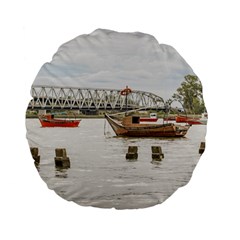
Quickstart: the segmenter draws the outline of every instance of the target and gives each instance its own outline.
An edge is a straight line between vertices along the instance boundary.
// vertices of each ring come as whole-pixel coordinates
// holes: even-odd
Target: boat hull
[[[190,126],[186,126],[176,125],[172,123],[164,124],[132,124],[128,126],[124,126],[119,122],[113,119],[109,116],[106,114],[105,116],[109,123],[112,128],[117,136],[136,137],[181,137],[185,136]]]

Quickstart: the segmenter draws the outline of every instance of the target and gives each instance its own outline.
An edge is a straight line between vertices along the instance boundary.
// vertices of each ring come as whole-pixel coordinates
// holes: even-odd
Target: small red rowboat
[[[78,127],[79,124],[81,120],[79,118],[78,120],[76,119],[73,120],[69,119],[58,119],[54,118],[54,115],[48,114],[50,115],[45,115],[39,116],[40,124],[41,122],[42,127]]]

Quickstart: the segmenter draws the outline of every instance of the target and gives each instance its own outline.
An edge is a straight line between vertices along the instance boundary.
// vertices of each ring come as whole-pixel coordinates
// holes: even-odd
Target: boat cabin
[[[140,117],[138,116],[125,116],[127,117],[123,118],[122,124],[125,125],[140,124]]]
[[[150,113],[150,118],[157,118],[157,113]]]
[[[54,119],[54,114],[46,114],[41,116],[42,118],[43,119],[50,120]]]

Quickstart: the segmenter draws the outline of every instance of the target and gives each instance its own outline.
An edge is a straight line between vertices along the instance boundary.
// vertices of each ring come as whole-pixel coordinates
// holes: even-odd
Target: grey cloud
[[[111,88],[123,88],[127,85],[135,89],[155,92],[165,99],[169,98],[181,84],[186,74],[194,74],[190,67],[174,48],[170,46],[158,43],[154,37],[150,35],[141,33],[120,33],[108,30],[99,29],[88,35],[82,35],[62,45],[54,56],[52,62],[43,65],[34,82],[34,85],[42,85],[86,87]]]

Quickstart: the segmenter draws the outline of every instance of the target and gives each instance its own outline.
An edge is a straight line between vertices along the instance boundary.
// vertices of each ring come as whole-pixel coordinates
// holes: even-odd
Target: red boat
[[[178,115],[180,116],[176,116],[175,119],[177,123],[186,123],[190,118],[186,116]],[[200,118],[194,118],[196,120]],[[191,119],[193,119],[192,117]]]
[[[156,113],[150,113],[150,117],[149,118],[145,117],[141,117],[140,119],[140,122],[154,122],[158,121],[158,118]]]
[[[188,123],[190,125],[196,125],[205,124],[203,125],[207,124],[207,115],[208,114],[204,113],[201,118],[195,118],[184,116],[176,116],[176,122],[179,123]]]
[[[45,115],[39,116],[40,124],[41,122],[42,127],[78,127],[79,124],[81,120],[77,119],[72,120],[68,119],[58,119],[54,118],[54,115],[50,114],[49,115]]]
[[[171,116],[169,117],[164,117],[163,120],[166,121],[176,121],[176,117],[175,116]]]

